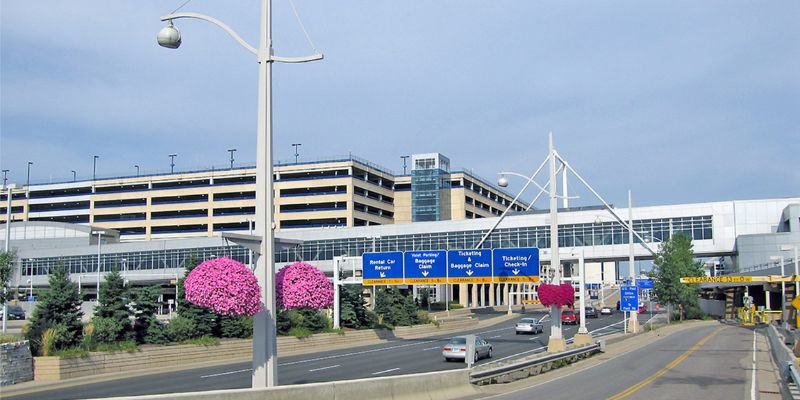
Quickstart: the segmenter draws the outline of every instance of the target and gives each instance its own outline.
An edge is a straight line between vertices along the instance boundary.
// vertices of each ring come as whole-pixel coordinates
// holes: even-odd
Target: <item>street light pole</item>
[[[630,285],[636,286],[635,269],[634,247],[633,238],[633,223],[632,200],[632,195],[630,189],[628,192],[628,201],[629,225],[630,229],[628,230],[629,250],[629,271]],[[628,331],[633,333],[637,333],[638,327],[638,310],[629,312]],[[637,299],[638,297],[638,287],[637,290]]]
[[[780,249],[782,251],[793,251],[794,271],[795,276],[799,275],[800,265],[800,260],[798,260],[798,245],[782,245]],[[800,293],[800,282],[795,281],[795,289],[794,296],[797,297]]]
[[[77,181],[76,180],[76,170],[71,170],[71,171],[73,175],[73,182]]]
[[[97,272],[96,295],[96,300],[99,306],[100,295],[100,291],[101,269],[101,241],[102,235],[106,232],[102,231],[97,231],[95,232],[98,236],[98,242],[97,265]]]
[[[138,164],[136,165],[133,166],[136,168],[136,176],[138,177],[140,174],[140,167]]]
[[[3,187],[5,187],[7,182],[7,175],[10,170],[8,169],[4,169],[2,170],[3,176]]]
[[[271,21],[271,0],[261,0],[259,45],[257,49],[247,43],[229,27],[217,19],[199,13],[176,13],[161,17],[161,21],[169,21],[169,25],[160,31],[158,37],[159,44],[168,48],[178,48],[181,42],[180,33],[172,25],[173,19],[184,18],[200,19],[220,27],[246,49],[257,56],[259,76],[258,85],[257,149],[256,172],[256,234],[261,237],[259,252],[256,258],[255,274],[261,287],[260,296],[264,308],[254,316],[253,327],[253,349],[252,388],[258,388],[277,386],[277,347],[275,318],[276,314],[274,258],[273,187],[272,107],[272,62],[300,63],[323,59],[321,54],[295,58],[278,57],[273,55]]]
[[[552,131],[548,134],[549,163],[550,227],[551,257],[551,261],[550,265],[553,270],[553,284],[561,285],[560,263],[558,237],[558,218],[557,211],[558,205],[556,171],[556,156],[553,141]],[[562,335],[561,316],[561,306],[553,304],[550,311],[551,321],[551,332],[548,343],[548,352],[560,352],[566,350],[566,343]]]
[[[231,149],[226,150],[230,153],[230,169],[233,169],[234,161],[234,153],[238,150],[235,148]]]
[[[403,160],[403,172],[404,176],[406,174],[407,164],[407,159],[411,156],[407,155],[403,155],[399,157]]]
[[[7,185],[4,180],[4,185],[7,192],[7,202],[6,221],[4,245],[4,251],[7,255],[10,250],[10,227],[11,221],[12,199],[12,190],[17,188],[15,184],[5,186]],[[2,306],[2,332],[6,334],[7,308],[5,302],[5,296],[7,293],[7,288],[4,283],[2,290],[4,295],[3,298],[4,300]]]
[[[31,165],[33,165],[33,163],[32,161],[28,161],[27,164],[27,174],[26,187],[29,187],[30,185],[30,173]]]
[[[295,162],[297,165],[298,161],[299,154],[298,150],[298,147],[302,145],[301,143],[293,143],[292,146],[294,147],[295,151]]]
[[[94,155],[93,158],[93,181],[96,180],[96,168],[97,160],[99,157],[98,155]]]
[[[171,170],[171,174],[174,173],[174,165],[175,167],[174,158],[178,155],[176,154],[171,154],[167,155],[169,156],[171,160],[170,162]]]

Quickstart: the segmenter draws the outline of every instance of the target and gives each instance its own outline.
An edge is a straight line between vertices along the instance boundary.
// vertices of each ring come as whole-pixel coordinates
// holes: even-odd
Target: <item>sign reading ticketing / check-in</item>
[[[495,282],[503,282],[524,283],[535,282],[539,281],[539,248],[503,248],[503,249],[493,249],[493,274]]]
[[[407,251],[404,256],[405,284],[429,284],[446,283],[447,253],[442,250],[430,251]]]
[[[492,254],[490,249],[476,249],[474,250],[451,250],[447,252],[448,258],[448,283],[492,283]]]
[[[379,253],[364,253],[362,258],[363,272],[363,285],[390,285],[403,284],[403,252],[381,252]]]

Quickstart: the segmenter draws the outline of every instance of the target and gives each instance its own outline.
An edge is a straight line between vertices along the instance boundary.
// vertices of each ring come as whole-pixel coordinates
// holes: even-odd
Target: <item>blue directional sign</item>
[[[429,251],[408,251],[404,253],[404,275],[406,284],[427,284],[446,283],[447,253],[443,250],[431,250]]]
[[[638,303],[638,291],[636,286],[620,286],[620,311],[638,311],[639,306]]]
[[[362,259],[363,277],[363,285],[384,285],[403,284],[403,252],[380,252],[378,253],[363,253]]]
[[[653,289],[654,287],[654,280],[652,279],[637,279],[636,282],[636,286],[640,289]]]
[[[448,283],[492,283],[492,253],[490,249],[475,249],[473,250],[452,250],[448,251]]]
[[[495,282],[507,282],[522,283],[537,282],[539,279],[539,248],[505,248],[505,249],[493,249],[493,276]]]

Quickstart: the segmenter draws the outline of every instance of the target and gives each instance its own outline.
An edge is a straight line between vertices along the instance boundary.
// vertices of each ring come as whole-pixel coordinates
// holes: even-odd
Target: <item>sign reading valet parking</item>
[[[435,251],[409,251],[405,252],[404,261],[405,283],[410,284],[434,284],[447,282],[446,273],[447,264],[445,251],[437,250]]]
[[[362,253],[363,285],[439,284],[444,283],[458,284],[465,283],[530,283],[539,281],[539,248],[503,248],[502,249],[442,250],[433,250],[398,252]]]

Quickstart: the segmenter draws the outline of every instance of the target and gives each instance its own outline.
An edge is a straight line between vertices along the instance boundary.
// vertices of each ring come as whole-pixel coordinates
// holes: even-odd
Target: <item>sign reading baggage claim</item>
[[[527,283],[539,281],[539,248],[503,248],[502,249],[440,250],[433,250],[398,252],[363,253],[362,259],[363,271],[363,285],[369,285],[433,284],[450,283]]]

